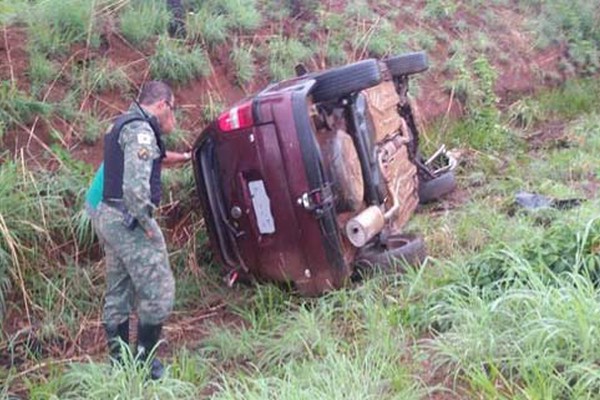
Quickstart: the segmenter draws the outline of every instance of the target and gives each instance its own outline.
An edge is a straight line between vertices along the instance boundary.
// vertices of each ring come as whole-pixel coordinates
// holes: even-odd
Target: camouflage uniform
[[[117,325],[128,319],[136,299],[138,316],[141,323],[153,325],[160,324],[167,318],[173,307],[175,288],[174,279],[169,264],[165,241],[157,222],[152,217],[152,213],[155,208],[150,199],[150,178],[153,160],[160,156],[160,151],[150,124],[144,121],[132,121],[122,128],[119,141],[124,157],[123,190],[123,202],[130,214],[137,219],[139,225],[130,231],[123,223],[123,214],[118,210],[104,203],[100,203],[97,216],[98,230],[103,238],[107,275],[107,286],[104,309],[104,323],[108,325]],[[151,233],[152,238],[147,237],[147,233]]]

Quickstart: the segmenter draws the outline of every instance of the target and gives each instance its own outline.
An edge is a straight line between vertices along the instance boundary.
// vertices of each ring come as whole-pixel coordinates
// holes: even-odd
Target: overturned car
[[[394,265],[396,259],[418,264],[425,256],[425,248],[421,237],[402,234],[402,229],[420,203],[434,200],[453,190],[456,185],[452,171],[455,163],[442,149],[426,161],[419,152],[419,134],[408,94],[409,77],[428,68],[426,53],[416,52],[381,60],[371,59],[324,71],[309,73],[299,68],[297,77],[273,84],[226,110],[200,134],[194,145],[193,158],[197,188],[212,246],[222,265],[235,276],[241,273],[261,280],[291,283],[304,295],[315,295],[344,286],[358,266],[380,265],[384,267]]]

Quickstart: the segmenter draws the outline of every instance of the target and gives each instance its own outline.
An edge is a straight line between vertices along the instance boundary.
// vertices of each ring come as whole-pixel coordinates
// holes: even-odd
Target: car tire
[[[404,76],[422,72],[428,69],[429,65],[427,56],[425,52],[414,52],[400,55],[384,60],[385,63],[392,76]]]
[[[359,251],[356,257],[356,268],[363,271],[367,268],[379,267],[383,270],[394,270],[394,272],[402,272],[402,265],[406,264],[414,266],[419,265],[426,259],[426,250],[424,241],[422,237],[417,235],[403,234],[396,234],[388,237],[385,245],[378,243],[367,245]]]
[[[339,130],[333,135],[319,135],[320,148],[325,165],[330,174],[335,199],[336,209],[338,213],[349,212],[355,212],[361,207],[363,202],[364,186],[361,169],[360,161],[351,137],[344,131]]]
[[[378,63],[375,59],[368,59],[345,66],[336,68],[320,73],[314,75],[316,83],[312,91],[312,97],[315,102],[323,102],[336,100],[348,95],[376,85],[380,83],[382,79],[381,72]]]
[[[449,172],[429,180],[420,180],[419,185],[419,203],[424,204],[437,200],[451,192],[455,189],[457,185],[455,176],[453,172]]]

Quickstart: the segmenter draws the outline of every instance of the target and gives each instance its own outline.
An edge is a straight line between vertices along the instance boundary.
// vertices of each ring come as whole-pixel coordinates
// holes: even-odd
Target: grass
[[[229,27],[227,18],[225,15],[212,12],[209,8],[201,8],[200,10],[188,16],[186,27],[188,32],[188,36],[195,40],[200,40],[207,45],[211,47],[224,43],[227,40],[229,32]],[[211,21],[211,23],[207,25],[206,21]]]
[[[74,203],[68,205],[69,201],[73,201],[79,188],[72,185],[77,183],[77,176],[70,176],[64,171],[59,177],[49,173],[35,174],[27,170],[19,160],[5,162],[0,171],[0,178],[3,200],[0,210],[0,229],[2,233],[0,244],[0,287],[7,289],[9,277],[13,285],[21,286],[21,300],[24,305],[34,306],[38,300],[35,294],[25,290],[25,283],[30,273],[33,274],[39,264],[55,267],[52,250],[57,243],[69,244],[73,240],[72,245],[76,250],[81,244],[72,236],[75,228],[70,211],[71,207],[77,207]],[[5,298],[7,292],[3,291],[0,296]],[[42,273],[43,269],[37,272]]]
[[[202,103],[202,116],[203,122],[208,123],[212,122],[226,107],[222,99],[218,93],[208,91],[204,97]]]
[[[94,2],[90,1],[68,0],[49,0],[34,4],[23,17],[26,21],[30,45],[37,51],[46,55],[53,55],[65,53],[73,43],[88,42],[94,46],[99,45],[99,33],[95,25],[95,17]]]
[[[226,365],[230,363],[242,363],[247,365],[240,376],[221,372],[218,376],[219,382],[217,399],[243,398],[271,398],[270,393],[292,399],[325,398],[339,399],[384,398],[417,398],[424,393],[423,388],[411,378],[411,371],[401,367],[398,363],[406,345],[405,336],[393,317],[393,305],[383,306],[381,302],[386,294],[376,283],[351,292],[339,292],[322,299],[300,304],[288,295],[273,287],[260,287],[241,311],[241,315],[248,324],[247,328],[240,330],[217,328],[206,343],[207,351]]]
[[[440,20],[448,19],[452,18],[455,14],[458,7],[458,3],[451,0],[427,0],[425,6],[423,10],[423,18],[426,20],[430,19],[439,21]]]
[[[0,118],[7,127],[22,126],[28,124],[35,116],[48,116],[52,111],[53,105],[35,100],[12,84],[8,81],[0,82]]]
[[[380,58],[402,52],[406,47],[405,39],[387,19],[381,19],[372,28],[372,30],[366,38],[366,46],[371,56]]]
[[[556,0],[540,6],[534,2],[522,2],[519,6],[526,11],[530,11],[535,8],[539,18],[531,19],[530,23],[537,34],[538,44],[542,48],[554,44],[557,40],[566,42],[570,58],[582,72],[592,73],[597,71],[600,64],[598,49],[600,42],[600,30],[596,21],[600,13],[600,8],[597,3],[580,0],[574,2],[562,0]]]
[[[221,9],[224,14],[227,15],[231,27],[242,32],[250,32],[258,28],[262,21],[261,16],[258,10],[256,0],[224,0],[216,2],[217,8]]]
[[[294,68],[297,64],[307,60],[311,57],[312,51],[298,40],[294,39],[275,38],[275,39],[269,42],[268,47],[269,69],[270,75],[273,80],[280,80],[295,76]]]
[[[108,128],[108,123],[104,121],[99,120],[97,116],[91,115],[84,115],[82,123],[82,128],[80,133],[82,142],[87,145],[93,145],[99,141],[105,134]]]
[[[35,95],[39,95],[40,93],[51,80],[54,79],[57,73],[57,69],[54,63],[50,60],[42,53],[35,51],[30,51],[29,58],[28,76],[31,83],[32,91]]]
[[[131,84],[127,74],[124,69],[111,64],[108,60],[95,60],[83,65],[76,65],[72,67],[71,79],[73,83],[73,87],[82,95],[90,94],[98,94],[109,91],[118,91],[126,95],[130,88]]]
[[[19,15],[19,11],[21,11],[26,3],[26,0],[16,0],[18,1],[4,2],[0,5],[0,26],[4,26],[17,20]]]
[[[113,399],[121,396],[125,396],[130,399],[145,399],[149,398],[172,399],[196,399],[198,394],[196,387],[190,383],[168,376],[160,381],[148,381],[145,377],[150,369],[148,364],[142,369],[137,368],[131,355],[125,359],[124,366],[113,367],[112,370],[108,365],[89,363],[73,365],[69,371],[61,379],[61,383],[54,394],[67,399],[88,398],[92,397],[96,399]]]
[[[165,32],[170,18],[170,15],[166,7],[166,2],[155,0],[149,1],[138,0],[130,2],[128,7],[119,15],[120,29],[124,37],[133,44],[137,46],[144,46],[157,35]]]
[[[257,1],[253,0],[226,0],[222,1],[212,0],[192,0],[190,5],[194,15],[188,16],[188,22],[191,28],[190,32],[193,37],[202,38],[206,44],[212,46],[224,42],[227,37],[242,33],[250,33],[257,29],[262,23],[261,13],[259,11]],[[214,22],[210,24],[203,23],[208,20]]]
[[[155,54],[150,58],[150,68],[151,74],[154,79],[163,79],[178,84],[186,83],[192,79],[209,75],[210,71],[209,62],[206,57],[204,51],[199,47],[193,47],[190,51],[180,43],[165,36],[161,36],[157,42]]]
[[[236,45],[233,49],[231,55],[231,61],[232,61],[235,73],[236,81],[242,87],[252,81],[256,72],[252,47],[247,46],[242,44],[243,45]]]
[[[531,243],[529,250],[521,251],[508,249],[493,253],[495,264],[504,271],[504,275],[488,281],[473,280],[471,271],[463,265],[455,265],[457,281],[432,294],[436,299],[435,305],[430,309],[431,323],[442,331],[431,343],[431,348],[437,355],[437,362],[440,367],[447,363],[471,383],[474,390],[487,396],[506,398],[526,398],[528,393],[550,398],[564,397],[584,398],[598,387],[598,377],[588,368],[596,357],[595,343],[596,317],[599,311],[597,301],[598,293],[594,283],[598,264],[597,255],[589,251],[598,239],[598,223],[593,219],[573,232],[572,226],[565,234],[566,225],[556,229],[562,231],[557,238],[554,233],[545,238],[546,243]],[[564,265],[562,269],[547,269],[553,266]],[[491,383],[500,382],[500,386]]]

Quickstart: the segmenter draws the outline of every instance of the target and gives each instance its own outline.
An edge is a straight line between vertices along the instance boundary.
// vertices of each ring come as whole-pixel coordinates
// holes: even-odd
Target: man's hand
[[[163,164],[166,166],[171,166],[175,165],[182,164],[191,160],[192,158],[192,153],[190,152],[179,153],[177,152],[168,151],[167,150],[165,159],[163,160]]]

